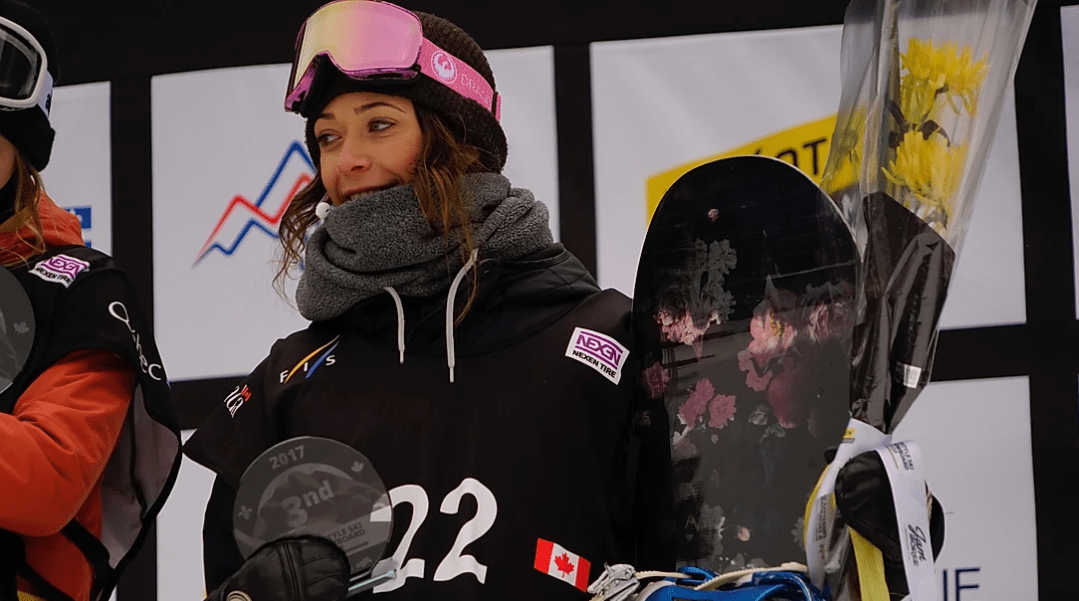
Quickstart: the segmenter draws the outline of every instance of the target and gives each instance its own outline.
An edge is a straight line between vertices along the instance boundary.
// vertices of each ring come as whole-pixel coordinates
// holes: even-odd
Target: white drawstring
[[[446,330],[447,352],[447,360],[449,371],[449,378],[450,384],[454,382],[455,353],[454,346],[454,329],[453,316],[454,302],[459,285],[468,271],[475,263],[478,253],[478,249],[473,249],[469,260],[457,274],[450,287],[447,300],[446,313]]]
[[[397,335],[398,347],[400,355],[400,364],[404,364],[405,352],[405,320],[402,302],[397,292],[391,286],[383,288],[390,294],[394,301],[397,313],[397,322],[398,326]]]

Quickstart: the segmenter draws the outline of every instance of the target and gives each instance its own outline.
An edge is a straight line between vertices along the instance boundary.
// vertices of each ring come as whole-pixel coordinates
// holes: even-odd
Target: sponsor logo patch
[[[628,350],[612,337],[590,330],[578,327],[574,331],[566,351],[566,356],[576,360],[591,367],[615,384],[619,383],[623,366],[629,354]]]
[[[109,313],[116,319],[124,324],[131,335],[136,351],[139,356],[140,367],[143,372],[156,381],[164,381],[164,369],[160,363],[151,363],[147,358],[141,343],[141,336],[133,325],[129,311],[123,303],[119,301],[114,301],[108,306]]]
[[[238,409],[250,399],[252,395],[247,385],[243,385],[242,388],[238,386],[225,398],[224,403],[230,413],[230,417],[234,417]]]
[[[80,273],[89,267],[89,263],[66,255],[60,254],[39,263],[29,272],[44,280],[68,287]]]

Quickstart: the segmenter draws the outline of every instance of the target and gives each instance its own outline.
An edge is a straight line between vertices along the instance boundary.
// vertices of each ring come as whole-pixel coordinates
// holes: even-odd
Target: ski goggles
[[[53,85],[53,79],[47,68],[47,60],[45,51],[38,42],[26,29],[11,21],[0,17],[0,110],[20,110],[39,105],[47,116],[50,108]]]
[[[346,76],[359,81],[409,81],[422,74],[466,97],[475,101],[499,118],[501,99],[488,82],[468,64],[440,48],[422,35],[422,23],[414,13],[391,3],[373,0],[339,0],[322,6],[306,20],[299,32],[285,103],[286,111],[301,113],[316,76],[321,57],[329,61]]]

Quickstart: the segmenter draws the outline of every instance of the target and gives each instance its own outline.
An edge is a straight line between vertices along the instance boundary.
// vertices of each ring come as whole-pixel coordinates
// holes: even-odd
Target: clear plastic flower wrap
[[[889,434],[930,379],[939,318],[970,217],[992,142],[1037,0],[852,0],[846,12],[842,42],[842,93],[833,141],[822,182],[852,227],[863,257],[861,295],[852,353],[851,416]]]
[[[806,549],[815,585],[827,584],[834,600],[887,597],[887,588],[867,585],[866,566],[856,565],[851,534],[838,513],[827,503],[837,470],[858,451],[888,444],[893,431],[930,379],[940,317],[1005,100],[1010,88],[1037,0],[851,0],[845,16],[842,43],[842,92],[833,139],[821,184],[841,210],[856,239],[862,260],[858,280],[850,377],[850,428],[835,460],[823,474],[807,508]],[[926,572],[920,572],[918,601],[926,595]]]

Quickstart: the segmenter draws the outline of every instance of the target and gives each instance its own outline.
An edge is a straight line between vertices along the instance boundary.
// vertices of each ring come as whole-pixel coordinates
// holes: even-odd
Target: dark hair
[[[481,150],[458,140],[450,129],[434,111],[422,105],[414,103],[415,113],[423,135],[423,145],[420,158],[413,167],[415,176],[413,184],[421,212],[434,230],[444,236],[447,250],[459,241],[461,255],[466,262],[475,248],[473,240],[468,208],[472,200],[462,181],[464,175],[486,171],[481,159]],[[300,264],[305,250],[308,232],[318,223],[315,207],[327,194],[322,180],[320,166],[315,164],[316,177],[294,196],[283,216],[278,229],[282,250],[279,268],[274,280],[275,286],[284,297],[284,280],[293,266]],[[470,291],[468,300],[456,319],[458,324],[474,303],[478,285],[478,270],[474,265],[470,275]]]
[[[31,246],[33,250],[29,255],[24,256],[5,249],[0,249],[0,265],[8,267],[20,264],[26,264],[31,257],[41,254],[46,250],[43,231],[43,225],[38,207],[40,196],[45,191],[40,173],[17,150],[14,155],[14,168],[11,177],[16,179],[16,187],[13,219],[17,219],[22,215],[28,214],[25,223],[17,225],[16,232],[24,227],[30,229],[30,239],[22,238],[21,234],[16,233],[17,237]]]

